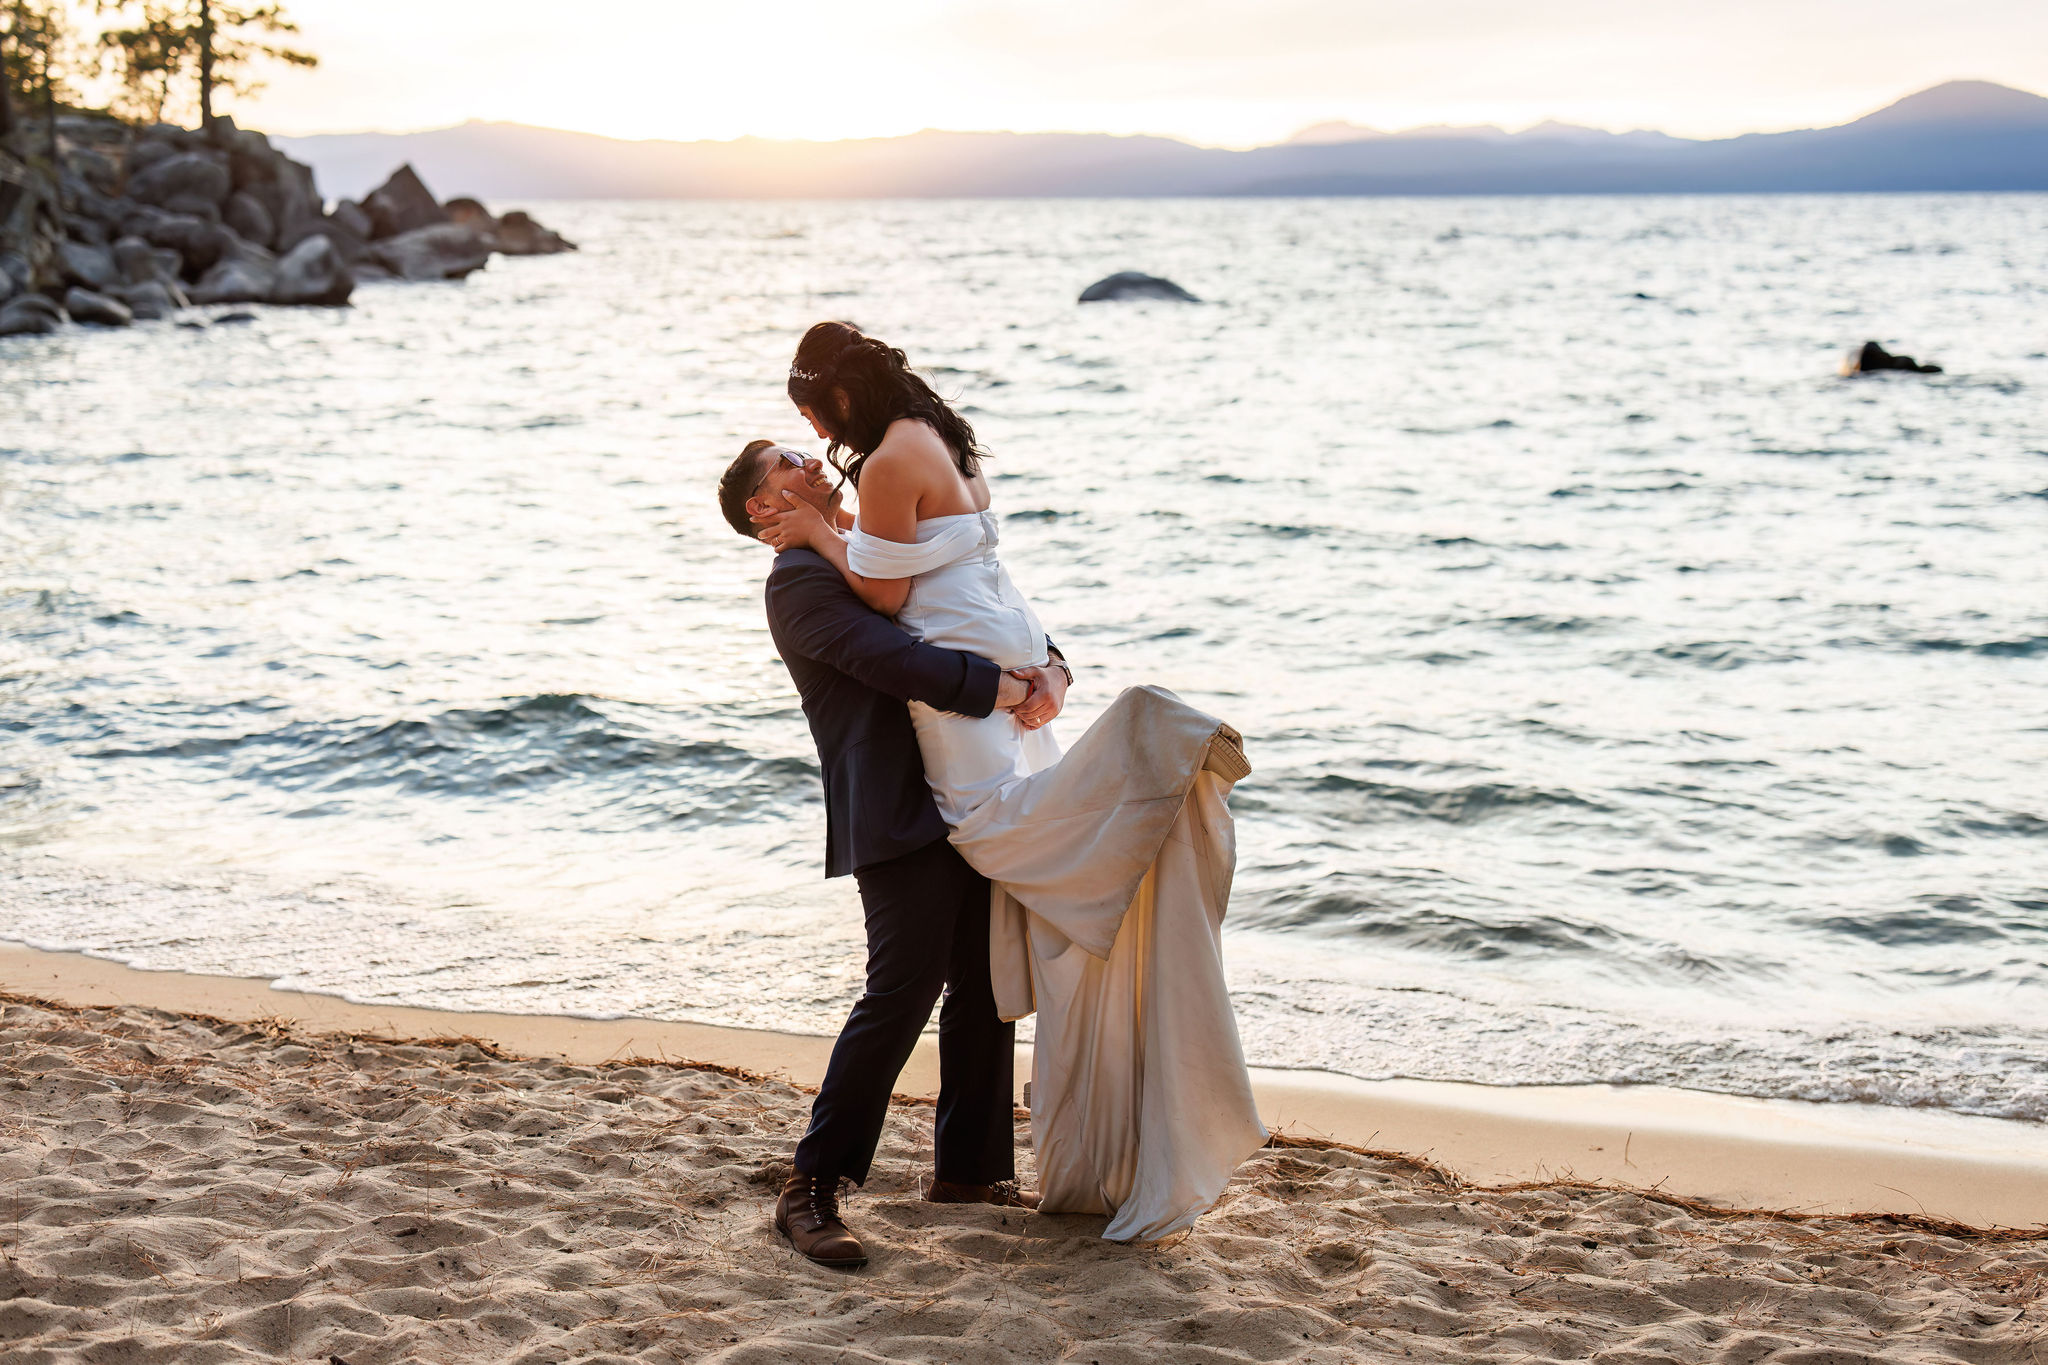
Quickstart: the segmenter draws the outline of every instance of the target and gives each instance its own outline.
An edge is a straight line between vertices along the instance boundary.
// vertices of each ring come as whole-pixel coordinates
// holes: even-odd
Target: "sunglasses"
[[[774,452],[780,460],[800,471],[807,467],[805,458],[789,450],[779,449]],[[756,496],[769,478],[778,471],[772,466],[748,494],[749,498]]]

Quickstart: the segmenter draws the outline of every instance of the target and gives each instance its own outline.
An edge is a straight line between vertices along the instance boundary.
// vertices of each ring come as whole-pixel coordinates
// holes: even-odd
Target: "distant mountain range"
[[[1414,195],[1580,193],[2048,190],[2048,98],[1988,82],[1957,81],[1930,88],[1844,126],[1694,141],[1653,132],[1617,133],[1548,122],[1512,135],[1494,127],[1439,127],[1387,133],[1346,124],[1320,124],[1283,143],[1247,150],[1206,149],[1163,137],[922,131],[902,138],[800,143],[747,138],[726,142],[626,141],[577,132],[484,122],[409,134],[343,134],[275,139],[289,154],[314,165],[325,193],[359,198],[401,163],[410,162],[438,193],[497,201],[541,199]]]

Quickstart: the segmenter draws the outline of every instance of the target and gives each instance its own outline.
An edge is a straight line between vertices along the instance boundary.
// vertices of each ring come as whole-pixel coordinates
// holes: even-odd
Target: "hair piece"
[[[718,500],[722,514],[735,531],[749,540],[758,542],[760,529],[750,520],[746,504],[764,477],[761,454],[777,444],[769,439],[756,439],[747,444],[721,477],[718,487]]]
[[[974,478],[988,453],[978,444],[973,428],[910,367],[903,352],[862,333],[849,322],[829,321],[812,325],[799,344],[789,372],[788,393],[795,405],[810,409],[831,438],[825,457],[849,481],[858,486],[861,467],[881,442],[891,422],[905,418],[923,421],[944,441],[963,477]],[[837,396],[844,395],[843,411]]]

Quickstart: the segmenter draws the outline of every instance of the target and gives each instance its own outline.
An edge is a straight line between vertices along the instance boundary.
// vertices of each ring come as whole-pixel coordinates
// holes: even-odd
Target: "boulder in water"
[[[56,247],[64,278],[69,282],[89,290],[105,290],[118,282],[119,275],[112,250],[108,247],[70,240],[60,240]]]
[[[1198,298],[1170,280],[1134,271],[1123,271],[1097,281],[1080,294],[1079,302],[1113,301],[1139,299],[1200,302]]]
[[[353,200],[342,199],[329,215],[330,222],[342,228],[357,239],[367,242],[373,236],[374,226],[367,212]]]
[[[113,244],[112,251],[122,281],[130,286],[154,282],[174,283],[179,280],[183,264],[181,255],[172,249],[153,246],[142,237],[130,235],[121,238]]]
[[[0,337],[19,335],[51,333],[60,330],[65,317],[56,304],[40,294],[26,294],[0,306]]]
[[[355,284],[348,267],[328,237],[316,234],[302,241],[277,262],[271,301],[278,304],[336,306],[346,304]]]
[[[491,237],[492,244],[497,251],[509,255],[551,254],[578,250],[577,246],[557,232],[542,225],[522,210],[512,210],[499,219]]]
[[[511,210],[501,217],[492,215],[485,206],[475,199],[464,197],[449,201],[444,207],[453,222],[473,229],[482,234],[489,248],[502,254],[517,256],[560,253],[579,249],[575,244],[540,223],[523,210]]]
[[[100,326],[123,327],[131,325],[135,315],[124,302],[97,292],[74,286],[66,292],[63,306],[74,321]]]
[[[249,253],[224,258],[211,268],[190,291],[191,301],[203,305],[269,301],[277,286],[277,270],[274,262],[266,261]]]
[[[113,291],[114,295],[127,305],[136,320],[153,320],[174,316],[180,309],[189,306],[189,300],[177,283],[158,280],[149,280],[141,283],[126,285]]]
[[[1867,341],[1843,363],[1842,374],[1846,376],[1879,371],[1897,371],[1928,374],[1943,373],[1942,367],[1935,364],[1919,364],[1910,356],[1889,353],[1876,341]]]
[[[459,279],[487,264],[490,249],[484,237],[472,228],[445,222],[434,226],[418,228],[374,243],[370,248],[369,259],[403,279],[413,281]]]
[[[373,225],[372,239],[389,238],[448,223],[449,217],[409,163],[402,166],[364,200],[363,206]]]

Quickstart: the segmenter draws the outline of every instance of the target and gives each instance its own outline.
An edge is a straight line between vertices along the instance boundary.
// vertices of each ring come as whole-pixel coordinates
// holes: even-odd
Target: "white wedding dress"
[[[1050,729],[1026,730],[1007,711],[976,719],[909,703],[929,782],[957,849],[992,882],[991,969],[999,1013],[1008,1020],[1038,1012],[1030,1107],[1043,1211],[1106,1214],[1108,1239],[1155,1239],[1187,1227],[1214,1203],[1239,1163],[1264,1143],[1224,978],[1220,934],[1234,868],[1234,829],[1226,800],[1230,786],[1248,773],[1236,732],[1161,689],[1142,686],[1125,691],[1063,758]],[[997,558],[997,521],[985,511],[920,521],[915,545],[849,532],[849,565],[863,576],[912,580],[898,624],[929,643],[982,655],[1005,669],[1046,662],[1045,633]]]

